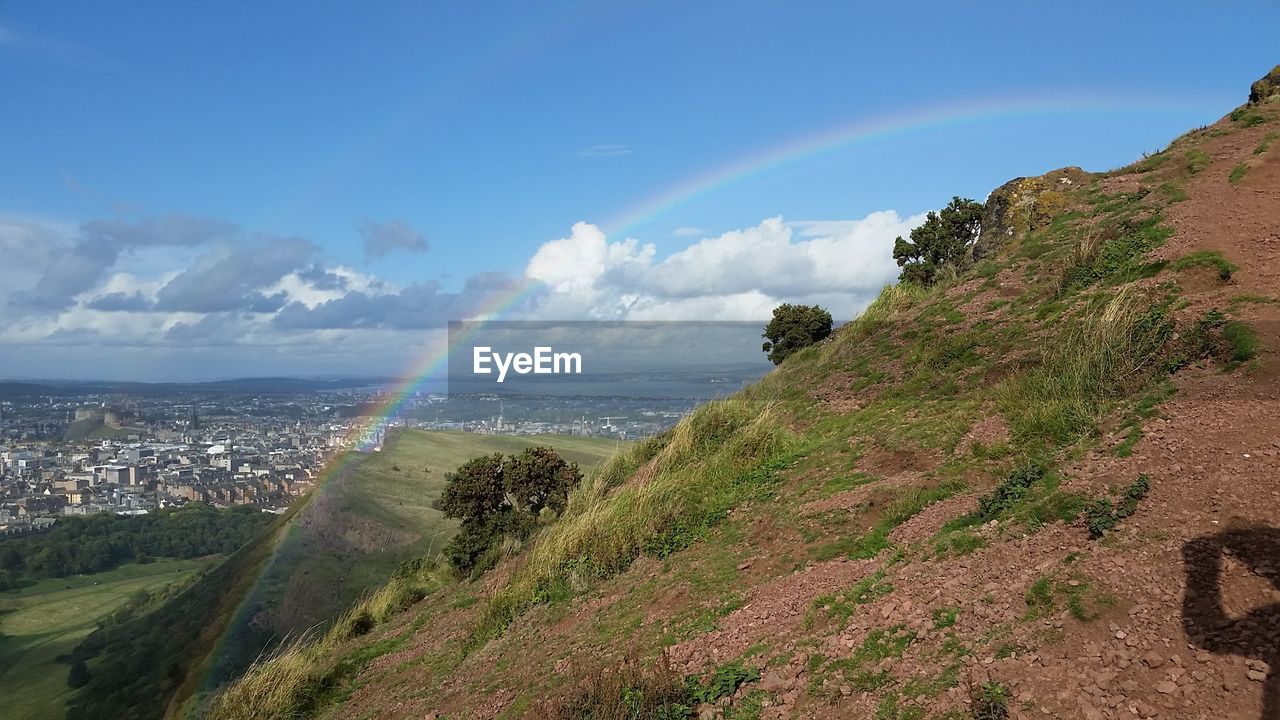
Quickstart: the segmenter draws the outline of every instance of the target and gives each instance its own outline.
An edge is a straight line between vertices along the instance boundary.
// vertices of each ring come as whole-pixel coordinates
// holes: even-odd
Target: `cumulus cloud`
[[[852,221],[787,221],[771,217],[754,226],[710,236],[689,227],[684,248],[661,255],[656,245],[631,238],[610,239],[597,225],[577,222],[566,236],[543,243],[528,258],[522,276],[482,271],[456,286],[426,279],[400,287],[371,274],[328,262],[320,249],[306,239],[252,236],[228,223],[177,214],[133,222],[96,220],[79,225],[0,217],[0,359],[6,358],[4,347],[58,346],[61,359],[79,345],[98,360],[109,347],[158,367],[191,346],[205,348],[205,357],[252,358],[219,372],[235,374],[272,355],[281,363],[316,362],[329,369],[371,367],[359,360],[407,353],[450,321],[490,317],[499,308],[504,319],[764,320],[780,302],[818,303],[841,319],[853,317],[899,271],[891,256],[893,240],[923,220],[886,210]],[[369,253],[425,250],[426,240],[401,222],[362,225]]]
[[[414,283],[398,291],[379,294],[358,291],[309,307],[299,302],[288,303],[273,319],[275,327],[294,330],[305,329],[359,329],[386,328],[404,330],[416,330],[442,327],[450,321],[473,318],[490,307],[495,299],[510,297],[520,284],[519,279],[496,273],[483,273],[467,279],[462,289],[456,292],[445,291],[437,282]]]
[[[552,315],[660,319],[665,313],[674,319],[761,319],[779,302],[824,298],[835,314],[851,318],[885,283],[893,281],[898,269],[890,254],[894,236],[908,233],[924,216],[905,218],[886,210],[855,221],[817,225],[810,223],[798,231],[780,218],[768,219],[756,226],[707,238],[659,260],[654,246],[627,239],[610,243],[598,226],[577,223],[568,237],[548,242],[540,247],[526,266],[526,275],[546,284],[550,292],[544,309]]]
[[[414,252],[427,252],[428,244],[424,235],[401,220],[392,219],[386,222],[364,221],[359,227],[359,232],[363,240],[365,257],[366,261],[383,257],[395,251]]]
[[[123,253],[141,248],[192,246],[207,243],[235,232],[233,225],[213,220],[182,215],[171,215],[134,223],[118,221],[90,221],[72,232],[30,222],[10,221],[0,223],[0,257],[22,260],[25,273],[36,278],[31,286],[10,294],[8,305],[29,312],[59,311],[72,306],[77,296],[94,288],[117,263]]]
[[[289,274],[306,267],[319,248],[306,240],[297,238],[268,238],[251,244],[226,246],[203,256],[190,268],[178,274],[158,291],[155,306],[156,310],[209,313],[244,309],[256,312],[273,312],[283,306],[288,296],[283,293],[268,295],[262,292]]]
[[[92,299],[85,303],[85,307],[90,309],[108,312],[140,312],[152,310],[153,302],[139,293],[112,292]]]

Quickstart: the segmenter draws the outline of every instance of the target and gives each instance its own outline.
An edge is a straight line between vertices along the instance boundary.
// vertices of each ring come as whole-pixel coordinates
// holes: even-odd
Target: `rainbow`
[[[788,140],[680,180],[620,212],[602,227],[609,237],[622,238],[639,226],[671,211],[714,193],[768,173],[822,155],[905,135],[989,122],[1013,120],[1040,115],[1061,116],[1123,113],[1192,114],[1205,118],[1216,118],[1220,108],[1232,104],[1219,98],[1175,98],[1127,93],[1123,95],[1099,95],[1077,96],[1058,94],[1039,97],[979,98],[865,118]]]
[[[424,355],[409,368],[397,382],[368,407],[347,431],[342,442],[342,448],[316,476],[312,492],[318,492],[330,479],[341,475],[360,457],[375,444],[382,429],[399,411],[426,379],[444,368],[452,348],[464,343],[483,327],[483,322],[466,323],[445,343]],[[281,532],[274,542],[271,552],[247,589],[237,601],[221,634],[197,679],[199,689],[209,690],[215,677],[220,677],[218,661],[239,628],[245,627],[250,620],[261,588],[271,569],[282,555],[281,551],[292,540],[296,539],[299,531],[295,523]],[[536,280],[523,279],[489,296],[469,314],[476,320],[490,320],[525,303],[546,287]]]
[[[682,206],[746,180],[813,157],[898,136],[958,126],[1039,115],[1099,114],[1125,112],[1202,113],[1211,118],[1212,108],[1225,106],[1219,101],[1147,97],[1135,100],[1135,95],[1075,97],[1059,95],[1045,98],[985,99],[927,107],[906,112],[863,119],[794,139],[680,180],[623,211],[603,226],[609,237],[623,238],[637,227]],[[395,383],[375,400],[346,433],[341,449],[316,477],[316,488],[345,471],[371,445],[427,378],[441,371],[452,348],[468,341],[484,324],[469,323],[446,342],[437,345],[410,364]],[[533,299],[546,285],[531,279],[523,279],[492,295],[470,313],[470,320],[492,320]],[[282,534],[266,564],[236,607],[222,642],[247,620],[253,598],[284,544],[296,533],[294,527]],[[215,662],[207,662],[206,688]]]

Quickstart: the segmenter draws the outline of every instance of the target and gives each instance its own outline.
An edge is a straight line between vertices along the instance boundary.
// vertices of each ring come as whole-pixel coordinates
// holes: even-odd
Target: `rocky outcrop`
[[[1268,74],[1251,85],[1249,100],[1249,105],[1256,105],[1280,99],[1280,65],[1276,65]]]
[[[1066,207],[1066,191],[1088,184],[1089,174],[1077,167],[1066,167],[1035,177],[1022,177],[1009,181],[992,192],[986,200],[980,235],[973,248],[974,260],[980,260],[993,254],[1010,241],[1024,237],[1029,232],[1045,225]]]

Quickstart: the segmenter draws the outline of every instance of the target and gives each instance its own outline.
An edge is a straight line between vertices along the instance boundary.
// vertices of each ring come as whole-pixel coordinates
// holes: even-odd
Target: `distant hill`
[[[131,394],[145,396],[168,395],[176,393],[292,393],[347,389],[385,385],[394,382],[391,377],[368,377],[318,378],[313,379],[281,377],[249,378],[183,383],[166,382],[156,383],[113,381],[25,380],[0,380],[0,398],[12,400],[41,397],[63,397],[90,394]]]

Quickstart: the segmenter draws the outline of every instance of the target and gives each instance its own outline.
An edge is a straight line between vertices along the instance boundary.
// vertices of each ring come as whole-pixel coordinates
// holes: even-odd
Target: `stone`
[[[1250,105],[1256,105],[1273,100],[1280,96],[1280,65],[1278,65],[1265,76],[1254,82],[1251,86],[1248,101]]]

